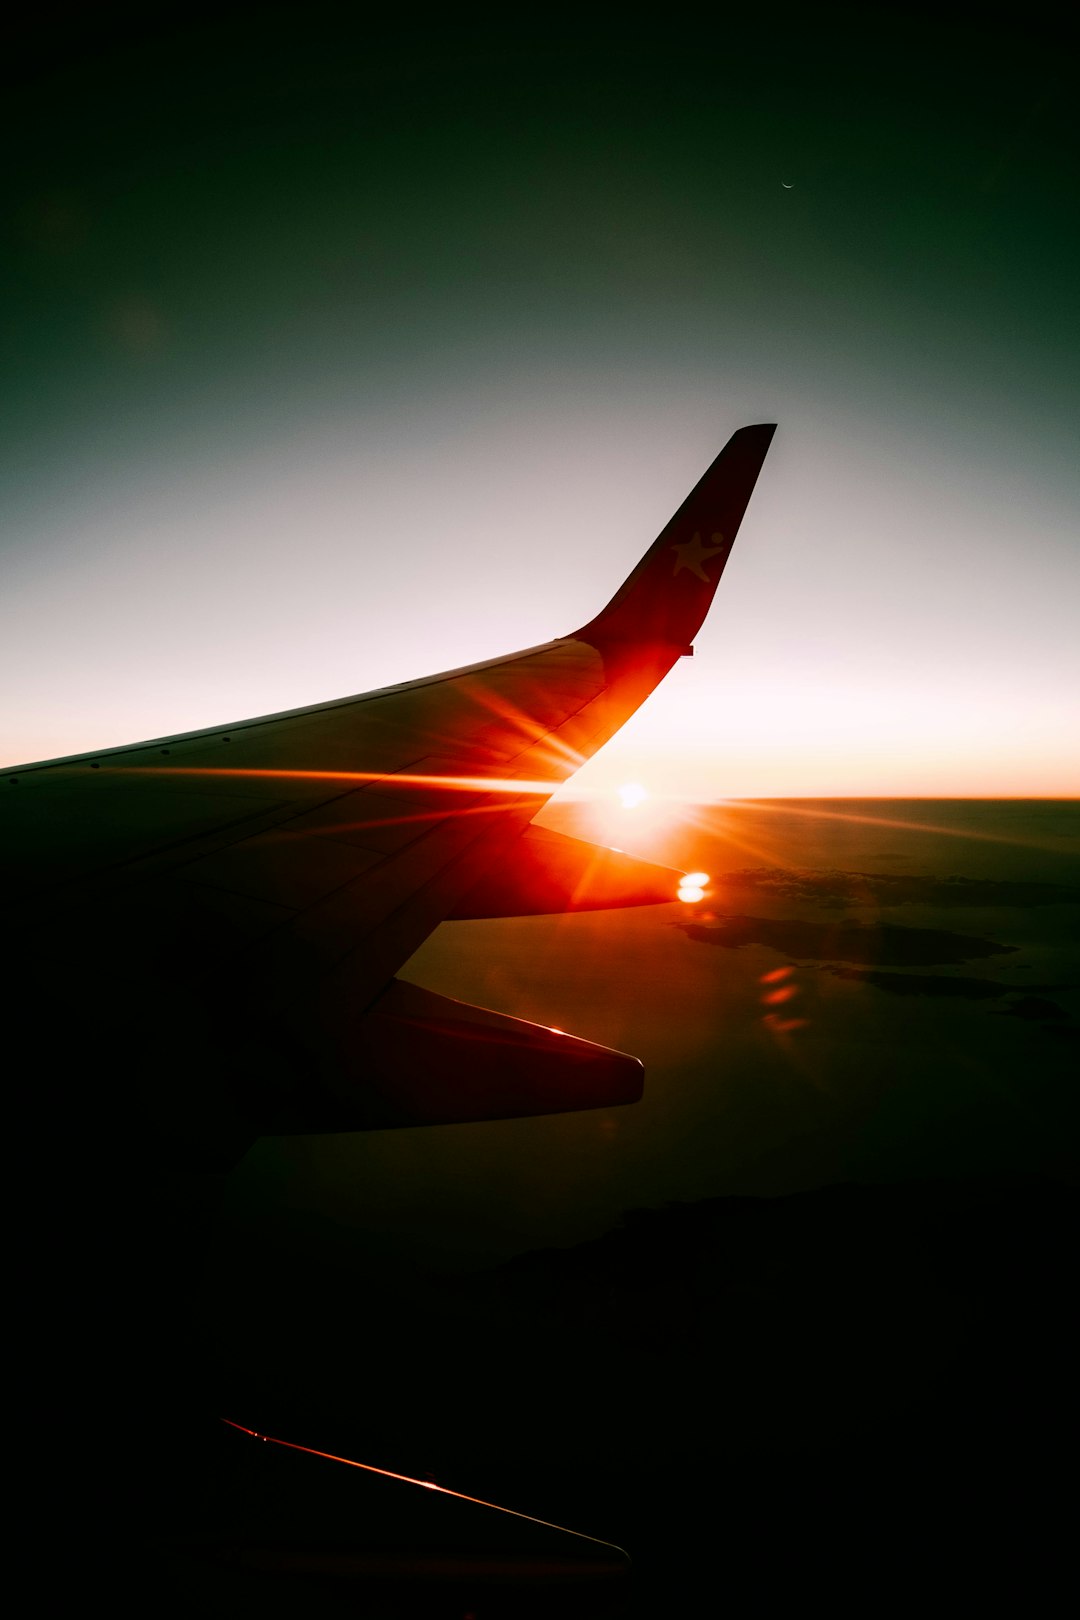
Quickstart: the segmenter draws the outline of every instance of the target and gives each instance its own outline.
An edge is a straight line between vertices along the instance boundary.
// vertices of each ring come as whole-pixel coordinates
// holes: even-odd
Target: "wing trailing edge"
[[[448,915],[448,921],[560,913],[667,903],[677,900],[684,872],[534,825],[527,828],[500,863],[488,869]]]

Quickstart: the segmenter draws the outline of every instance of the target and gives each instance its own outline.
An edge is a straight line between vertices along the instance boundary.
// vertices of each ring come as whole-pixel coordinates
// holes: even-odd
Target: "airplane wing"
[[[530,826],[551,793],[620,727],[690,645],[708,609],[774,431],[770,424],[737,431],[605,609],[584,627],[541,646],[377,692],[141,744],[8,770],[1,779],[8,921],[19,943],[9,987],[36,1028],[49,1032],[50,1070],[68,1108],[73,1093],[94,1114],[140,1108],[160,1135],[199,1152],[213,1143],[272,1131],[337,1130],[500,1117],[630,1101],[642,1090],[637,1060],[502,1015],[464,1006],[394,978],[398,970],[443,920],[673,899],[680,875]],[[106,1059],[108,1099],[86,1096],[78,1080],[90,1049]]]

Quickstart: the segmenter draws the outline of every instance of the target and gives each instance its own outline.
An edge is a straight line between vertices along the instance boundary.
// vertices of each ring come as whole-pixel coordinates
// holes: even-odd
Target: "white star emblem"
[[[704,568],[705,564],[719,557],[724,557],[728,549],[722,533],[718,531],[713,533],[709,545],[703,542],[699,531],[696,531],[690,541],[673,544],[670,549],[676,553],[675,575],[685,568],[708,585],[712,583]]]

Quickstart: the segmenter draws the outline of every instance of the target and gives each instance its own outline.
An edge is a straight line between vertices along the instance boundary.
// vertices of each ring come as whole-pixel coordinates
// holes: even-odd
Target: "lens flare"
[[[680,881],[677,898],[685,903],[695,903],[704,898],[709,880],[709,874],[698,871],[684,875]]]
[[[647,791],[640,783],[626,783],[618,789],[618,796],[623,808],[629,810],[635,809],[649,797]]]

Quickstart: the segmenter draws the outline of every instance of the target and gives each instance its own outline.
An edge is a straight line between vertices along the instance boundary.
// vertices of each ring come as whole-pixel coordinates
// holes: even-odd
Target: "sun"
[[[624,810],[633,810],[639,807],[649,796],[647,791],[640,783],[633,782],[622,785],[616,792]]]
[[[587,819],[593,838],[606,848],[631,849],[643,858],[678,865],[679,848],[676,836],[679,824],[685,819],[680,802],[665,792],[662,782],[648,787],[641,779],[628,779],[621,782],[616,778],[600,787],[586,789],[582,794],[583,804],[587,805]]]

